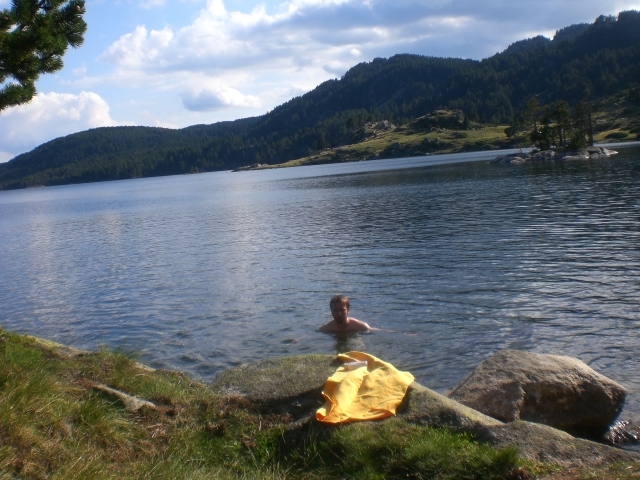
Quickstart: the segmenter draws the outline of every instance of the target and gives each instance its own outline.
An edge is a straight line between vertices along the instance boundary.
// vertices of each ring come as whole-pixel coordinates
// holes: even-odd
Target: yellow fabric
[[[352,351],[337,357],[344,362],[367,361],[367,367],[361,367],[354,370],[347,370],[343,365],[328,379],[322,393],[326,400],[324,406],[318,409],[316,415],[317,420],[328,423],[339,423],[352,421],[381,419],[394,415],[414,377],[408,372],[401,372],[395,369],[392,365],[366,353]]]

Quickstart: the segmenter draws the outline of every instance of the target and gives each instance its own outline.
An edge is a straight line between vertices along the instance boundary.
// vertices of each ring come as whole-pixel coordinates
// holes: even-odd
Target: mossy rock
[[[555,464],[564,467],[601,467],[619,463],[631,463],[640,462],[640,454],[612,447],[591,441],[574,437],[567,433],[545,425],[519,420],[490,428],[485,432],[475,436],[478,440],[487,442],[496,448],[501,448],[511,444],[517,448],[520,456],[529,460]]]
[[[455,431],[462,431],[477,434],[487,432],[491,427],[502,426],[502,422],[463,405],[421,385],[415,381],[409,389],[398,412],[398,416],[410,422],[430,426],[445,427]]]
[[[89,355],[93,352],[78,349],[61,344],[50,340],[28,335],[23,335],[24,338],[32,341],[43,349],[52,353],[57,356],[64,358],[69,358],[79,356]]]
[[[222,372],[213,380],[211,387],[215,392],[226,395],[241,395],[257,406],[280,413],[288,413],[297,418],[308,415],[311,411],[320,407],[323,403],[321,393],[327,378],[333,374],[341,362],[331,355],[303,355],[277,358],[231,368]]]

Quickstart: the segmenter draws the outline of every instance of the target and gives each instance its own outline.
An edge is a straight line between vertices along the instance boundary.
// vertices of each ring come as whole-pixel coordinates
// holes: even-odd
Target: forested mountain
[[[401,54],[387,59],[378,58],[355,66],[340,79],[324,82],[312,91],[283,104],[263,116],[209,125],[198,125],[179,130],[144,127],[119,127],[99,128],[53,140],[0,166],[0,189],[129,178],[228,169],[254,163],[276,163],[304,156],[324,146],[336,145],[351,131],[369,121],[386,119],[397,124],[402,124],[436,109],[462,109],[471,120],[496,123],[508,123],[533,95],[542,104],[563,100],[573,104],[582,100],[594,100],[637,85],[640,78],[640,11],[626,11],[615,17],[601,16],[592,24],[573,25],[558,31],[552,41],[542,36],[516,42],[504,51],[481,61]]]

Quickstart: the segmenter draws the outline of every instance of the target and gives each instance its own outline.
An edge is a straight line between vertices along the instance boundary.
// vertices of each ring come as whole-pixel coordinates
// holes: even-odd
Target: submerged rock
[[[623,412],[620,418],[615,423],[611,425],[604,437],[604,441],[610,444],[619,446],[640,444],[640,415]]]
[[[490,357],[479,366],[449,394],[450,398],[502,421],[526,420],[551,426],[571,433],[590,438],[601,438],[622,410],[626,395],[626,389],[620,385],[595,371],[579,360],[569,357],[510,350],[503,350]]]

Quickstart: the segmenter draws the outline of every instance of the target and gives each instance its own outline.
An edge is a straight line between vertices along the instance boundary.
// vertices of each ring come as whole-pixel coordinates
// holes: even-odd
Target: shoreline
[[[136,362],[132,355],[117,351],[85,351],[33,336],[10,333],[0,327],[0,353],[4,359],[1,369],[0,426],[3,430],[0,474],[20,477],[95,478],[265,478],[361,478],[402,478],[409,471],[422,478],[433,478],[446,473],[448,478],[467,478],[468,471],[485,471],[489,478],[518,479],[548,478],[579,479],[587,473],[630,480],[640,474],[640,455],[572,437],[552,428],[527,422],[504,424],[416,384],[410,388],[407,408],[387,420],[352,423],[340,426],[324,426],[312,421],[294,400],[294,410],[263,404],[258,397],[238,393],[224,394],[179,372],[152,369]],[[265,386],[259,365],[282,372],[273,381],[296,390],[304,397],[316,398],[328,372],[335,371],[333,355],[304,355],[296,357],[284,357],[229,369],[225,378],[250,380],[256,371]],[[263,391],[268,395],[287,405],[293,400],[277,394],[279,388]],[[374,454],[361,462],[355,452],[365,450]],[[434,458],[435,463],[415,463],[413,459]],[[484,430],[498,436],[484,438]],[[316,409],[315,401],[305,408]]]
[[[528,153],[533,149],[530,147],[516,147],[508,148],[504,148],[454,151],[392,157],[368,158],[356,158],[340,157],[340,149],[332,149],[332,151],[338,152],[334,158],[331,155],[306,157],[277,164],[255,164],[227,171],[235,173],[249,171],[271,170],[276,169],[306,166],[326,165],[344,163],[368,162],[376,160],[397,160],[417,158],[425,158],[434,159],[433,165],[439,165],[459,162],[440,162],[436,160],[446,155],[470,154],[481,154],[482,158],[477,161],[486,160],[485,156],[495,156],[506,155],[514,153]],[[640,140],[633,140],[629,141],[605,142],[594,142],[594,147],[600,147],[609,149],[614,148],[628,148],[640,146]]]

